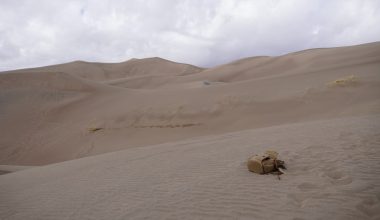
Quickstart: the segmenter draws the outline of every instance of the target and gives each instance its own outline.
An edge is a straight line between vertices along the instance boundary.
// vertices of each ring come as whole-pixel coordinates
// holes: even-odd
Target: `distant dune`
[[[380,42],[354,46],[307,50],[276,57],[252,57],[207,69],[157,58],[135,59],[120,63],[93,63],[80,61],[52,66],[4,72],[0,73],[0,170],[0,219],[251,219],[310,219],[365,219],[380,219],[379,137],[380,103]],[[278,150],[288,164],[289,169],[280,182],[271,175],[261,176],[247,172],[244,162],[251,154],[263,151],[268,148]]]
[[[39,68],[13,71],[0,74],[0,90],[1,116],[0,131],[2,135],[0,142],[0,164],[23,165],[41,165],[124,149],[179,140],[192,137],[208,135],[303,121],[380,113],[379,96],[380,42],[362,45],[338,48],[309,50],[276,57],[258,57],[248,58],[209,69],[204,69],[185,64],[176,63],[158,58],[134,59],[121,63],[110,64],[78,62]],[[328,86],[329,82],[354,75],[357,83],[344,86]],[[95,132],[89,131],[95,127],[102,128]]]

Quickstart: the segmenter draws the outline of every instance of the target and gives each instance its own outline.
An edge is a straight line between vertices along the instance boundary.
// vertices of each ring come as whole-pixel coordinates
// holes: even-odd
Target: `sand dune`
[[[133,59],[120,63],[97,63],[81,61],[76,61],[69,63],[50,66],[37,68],[25,69],[21,71],[26,72],[60,72],[69,73],[87,79],[96,81],[100,81],[146,75],[166,75],[179,76],[186,75],[202,71],[202,68],[187,64],[176,63],[171,61],[156,57],[152,58],[140,59]],[[18,70],[14,71],[8,71],[11,72],[18,72]]]
[[[380,42],[349,47],[311,50],[275,57],[260,57],[243,59],[232,63],[205,70],[184,64],[179,64],[156,58],[129,61],[118,64],[106,64],[79,62],[26,70],[20,70],[0,74],[0,88],[1,116],[0,131],[3,136],[0,141],[0,164],[23,165],[41,165],[124,149],[161,143],[195,137],[296,122],[339,117],[373,114],[380,113],[379,97],[380,91]],[[336,79],[347,78],[353,75],[356,83],[349,83],[345,86],[334,84]],[[92,128],[100,128],[95,132],[91,132]]]
[[[93,63],[80,61],[46,67],[11,71],[0,73],[0,175],[0,206],[0,219],[253,219],[379,219],[379,161],[380,79],[380,42],[367,44],[347,47],[306,50],[277,57],[251,57],[208,69],[177,63],[159,58],[134,59],[121,63]],[[290,169],[280,182],[273,176],[258,176],[248,172],[244,163],[251,154],[263,151],[269,147],[278,150]]]
[[[191,139],[184,141],[124,150],[112,153],[59,163],[0,176],[0,219],[6,219],[378,219],[380,215],[380,172],[380,153],[378,149],[380,142],[379,128],[380,116],[376,115],[292,124]],[[279,180],[273,175],[256,175],[247,171],[245,163],[248,156],[256,152],[261,152],[268,148],[277,150],[288,165],[287,173]]]
[[[12,165],[14,166],[10,165],[0,165],[0,175],[6,174],[19,171],[32,168],[35,168],[35,166],[20,166]]]

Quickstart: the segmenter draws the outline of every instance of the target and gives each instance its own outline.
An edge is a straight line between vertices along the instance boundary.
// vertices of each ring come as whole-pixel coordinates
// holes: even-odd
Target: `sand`
[[[254,57],[207,69],[156,58],[136,59],[116,64],[89,63],[81,61],[53,66],[0,73],[0,162],[4,172],[15,166],[25,166],[29,168],[0,176],[0,219],[309,219],[380,219],[379,143],[380,97],[380,42],[356,46],[308,50],[277,57]],[[269,149],[277,150],[290,169],[279,180],[273,175],[258,175],[248,172],[245,162],[248,157]]]
[[[378,148],[380,143],[380,116],[359,117],[292,124],[191,139],[179,142],[129,149],[117,152],[59,163],[0,176],[0,219],[7,219],[378,219],[380,215],[380,153]],[[279,180],[273,175],[258,175],[248,172],[245,163],[248,156],[256,152],[261,152],[268,148],[277,150],[288,165],[287,173]]]

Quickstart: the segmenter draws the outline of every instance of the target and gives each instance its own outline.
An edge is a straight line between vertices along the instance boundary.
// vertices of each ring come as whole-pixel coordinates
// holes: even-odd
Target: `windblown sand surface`
[[[158,58],[137,59],[115,64],[76,62],[40,68],[12,71],[0,74],[0,170],[5,174],[0,176],[0,219],[245,219],[380,219],[380,149],[380,42],[349,47],[307,50],[278,57],[252,57],[209,69],[176,63]],[[288,165],[288,172],[279,180],[273,175],[257,175],[248,172],[245,163],[247,157],[268,149],[277,150]]]
[[[118,152],[59,163],[0,176],[0,219],[7,219],[379,219],[380,215],[380,131],[380,116],[373,116],[319,121],[271,127],[192,139],[186,141],[129,149]],[[256,175],[248,172],[245,163],[247,156],[255,152],[261,152],[268,148],[276,148],[288,165],[287,174],[281,176],[281,181],[275,175]]]

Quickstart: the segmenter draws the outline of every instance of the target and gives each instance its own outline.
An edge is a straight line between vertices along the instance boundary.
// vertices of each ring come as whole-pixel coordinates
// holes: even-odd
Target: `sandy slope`
[[[374,115],[285,125],[237,132],[191,139],[184,141],[137,148],[30,169],[0,176],[0,219],[195,219],[380,219],[380,150],[380,115]],[[245,161],[251,153],[261,152],[268,148],[278,150],[283,158],[288,164],[288,172],[279,180],[274,175],[256,175],[247,171]]]
[[[83,78],[98,81],[105,81],[115,79],[121,79],[136,76],[155,76],[159,75],[170,76],[181,76],[202,71],[202,68],[187,64],[176,63],[171,61],[156,57],[152,58],[140,59],[133,59],[120,63],[97,63],[81,61],[76,61],[69,63],[56,65],[37,68],[25,69],[21,72],[59,72],[70,73]],[[11,72],[18,72],[18,70],[14,71],[8,71]]]
[[[0,173],[8,173],[0,176],[0,219],[380,219],[380,150],[380,42],[356,46],[308,50],[277,57],[261,57],[247,58],[213,68],[204,69],[189,65],[176,63],[158,58],[136,59],[116,64],[77,62],[46,67],[0,73]],[[288,165],[288,172],[279,180],[273,175],[260,176],[248,172],[244,162],[251,154],[261,152],[267,149],[276,149]],[[33,168],[29,165],[47,165]]]
[[[33,166],[25,166],[9,165],[0,165],[0,175],[6,174],[19,171],[31,168],[36,168]]]
[[[133,60],[118,64],[109,64],[78,62],[34,69],[20,70],[0,74],[0,164],[21,165],[41,165],[130,148],[168,142],[188,138],[290,123],[341,117],[367,115],[380,113],[380,42],[369,44],[339,48],[307,50],[278,57],[260,57],[243,59],[232,63],[205,70],[186,64],[180,64],[157,58]],[[349,82],[342,86],[330,82],[355,75],[355,82]],[[92,133],[92,129],[100,129]]]

